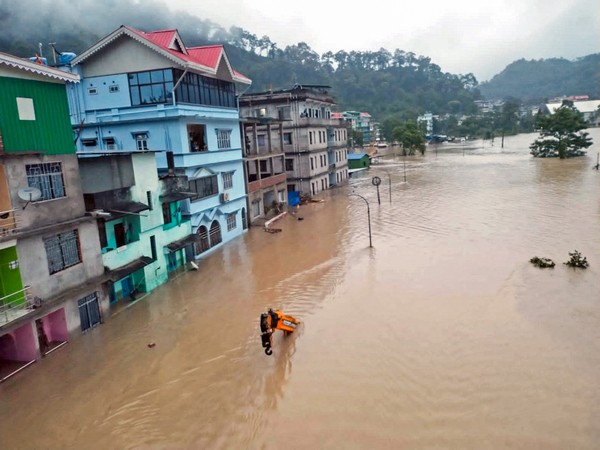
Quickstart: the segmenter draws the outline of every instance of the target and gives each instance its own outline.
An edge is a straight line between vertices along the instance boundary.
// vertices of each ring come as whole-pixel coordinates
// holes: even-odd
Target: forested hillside
[[[20,56],[32,56],[39,52],[38,43],[43,43],[48,61],[53,62],[47,43],[54,42],[59,50],[79,53],[102,37],[123,24],[147,31],[168,28],[178,28],[186,44],[192,46],[214,43],[224,43],[235,68],[253,79],[252,91],[287,88],[296,83],[315,83],[332,85],[332,94],[338,99],[340,109],[368,111],[380,121],[386,116],[413,117],[428,110],[441,114],[446,112],[467,113],[476,111],[472,100],[478,98],[477,81],[472,74],[460,75],[445,73],[427,57],[400,50],[390,51],[384,49],[374,52],[336,51],[320,55],[303,42],[281,48],[267,36],[260,37],[236,26],[227,30],[217,24],[183,13],[172,13],[159,1],[139,3],[133,0],[110,0],[99,2],[84,0],[74,3],[64,0],[45,1],[25,0],[16,3],[0,0],[0,50]]]
[[[549,98],[564,95],[588,95],[592,98],[600,98],[600,52],[580,58],[574,61],[558,58],[535,60],[527,60],[521,59],[510,64],[500,73],[496,75],[489,81],[480,85],[480,90],[483,96],[489,99],[514,97],[526,101],[543,101]]]

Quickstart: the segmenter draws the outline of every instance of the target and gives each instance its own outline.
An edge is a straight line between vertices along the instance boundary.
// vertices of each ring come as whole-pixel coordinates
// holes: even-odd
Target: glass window
[[[223,188],[226,189],[231,189],[233,186],[233,172],[227,172],[222,174],[223,180]]]
[[[229,232],[237,227],[236,218],[236,213],[232,213],[227,215],[227,228]]]
[[[231,134],[232,130],[230,129],[218,129],[216,130],[217,136],[217,144],[218,149],[230,149],[231,147]]]
[[[218,186],[217,175],[213,175],[205,177],[189,180],[189,188],[191,192],[195,192],[197,195],[191,201],[196,201],[210,196],[218,194]]]
[[[294,169],[294,160],[292,159],[286,159],[285,161],[285,165],[286,171],[293,171]]]
[[[283,135],[283,142],[288,145],[292,144],[292,133],[290,132],[285,132]]]

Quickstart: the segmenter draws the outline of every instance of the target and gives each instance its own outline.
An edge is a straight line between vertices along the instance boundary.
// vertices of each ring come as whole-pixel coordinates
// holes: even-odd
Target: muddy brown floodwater
[[[326,195],[323,203],[301,207],[302,222],[290,216],[276,224],[284,231],[271,235],[257,228],[203,260],[198,272],[188,272],[0,386],[0,445],[1,449],[106,448],[292,449],[409,448],[478,449],[491,448],[598,449],[600,443],[600,173],[592,170],[600,144],[600,129],[590,130],[596,142],[584,159],[531,159],[527,148],[535,135],[506,138],[505,146],[475,143],[430,147],[426,156],[407,158],[407,183],[403,183],[403,159],[390,157]],[[303,321],[299,331],[287,338],[275,333],[272,357],[264,355],[259,341],[259,314],[275,306]],[[562,264],[575,248],[588,258],[590,269],[577,271]],[[368,248],[366,204],[350,192],[362,194],[370,200],[374,248]],[[536,269],[528,261],[534,255],[555,259],[555,269]],[[380,206],[370,179],[382,177]],[[388,173],[392,183],[392,204],[388,196]]]

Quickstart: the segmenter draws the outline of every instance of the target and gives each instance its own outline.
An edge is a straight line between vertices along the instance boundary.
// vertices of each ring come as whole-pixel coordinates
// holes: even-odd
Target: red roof
[[[216,71],[221,60],[225,56],[224,45],[215,45],[186,48],[176,29],[164,30],[149,32],[145,32],[129,27],[124,27],[141,37],[153,43],[174,56],[187,62],[191,62],[212,69]],[[251,82],[249,78],[238,72],[230,68],[234,77]],[[176,39],[179,46],[174,45]],[[175,48],[181,48],[182,52]]]

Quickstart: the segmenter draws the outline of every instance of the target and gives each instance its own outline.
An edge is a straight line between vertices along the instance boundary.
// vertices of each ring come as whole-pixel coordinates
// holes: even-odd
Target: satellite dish
[[[34,187],[27,187],[19,189],[17,193],[20,199],[27,202],[22,209],[25,209],[30,202],[39,200],[43,196],[40,190]]]

